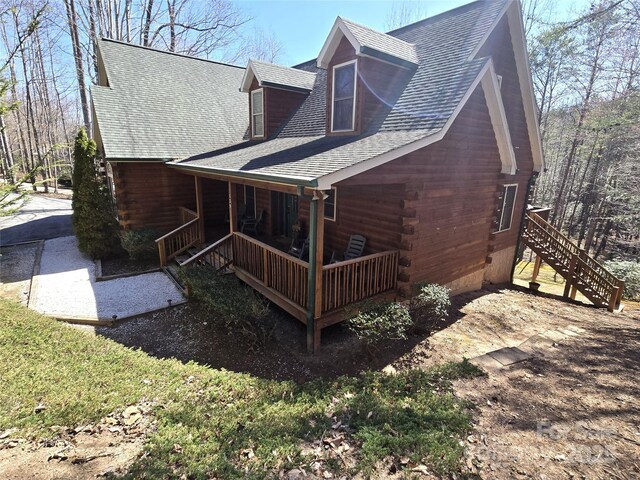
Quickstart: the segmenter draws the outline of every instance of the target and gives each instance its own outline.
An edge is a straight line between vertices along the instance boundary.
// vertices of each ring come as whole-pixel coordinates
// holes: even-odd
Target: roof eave
[[[366,56],[370,57],[375,58],[384,62],[399,66],[400,67],[408,69],[414,69],[418,67],[418,64],[386,53],[380,51],[367,46],[360,46],[360,54]]]
[[[310,93],[313,89],[310,89],[283,84],[272,82],[264,81],[260,82],[259,86],[263,87],[267,87],[290,91],[298,93],[302,93],[306,94]]]
[[[290,176],[289,177],[234,170],[222,169],[213,167],[187,164],[173,161],[166,164],[170,167],[187,172],[199,173],[209,173],[217,175],[262,181],[266,183],[275,183],[296,186],[308,187],[313,188],[317,187],[318,183],[317,179],[308,179]]]

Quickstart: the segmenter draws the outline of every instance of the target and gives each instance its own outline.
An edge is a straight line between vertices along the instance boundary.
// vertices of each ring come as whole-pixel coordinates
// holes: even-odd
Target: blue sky
[[[337,16],[343,16],[351,20],[381,31],[386,31],[387,18],[393,7],[394,0],[349,0],[345,1],[323,0],[235,0],[244,10],[254,18],[253,25],[265,31],[272,31],[283,44],[284,49],[278,63],[292,65],[315,58],[318,54]],[[471,2],[467,0],[423,0],[414,2],[408,0],[403,3],[411,5],[414,10],[419,10],[426,18]],[[571,11],[588,5],[589,0],[557,0],[547,3],[555,8],[560,19],[567,18]]]

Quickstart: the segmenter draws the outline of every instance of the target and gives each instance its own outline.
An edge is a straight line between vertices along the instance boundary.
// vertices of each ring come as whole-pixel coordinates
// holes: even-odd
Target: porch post
[[[202,178],[198,176],[194,176],[195,181],[196,203],[196,207],[198,218],[199,243],[204,245],[205,241],[204,218],[203,199],[202,182]]]
[[[234,184],[230,180],[228,183],[229,205],[229,213],[230,233],[234,233],[237,229],[236,222],[236,218],[237,216],[236,212],[237,206],[237,192]]]
[[[307,309],[307,349],[309,353],[314,353],[319,348],[320,338],[320,331],[316,329],[315,320],[320,316],[322,296],[322,274],[324,231],[324,195],[320,192],[314,192],[314,196],[310,201],[310,211],[309,252],[308,286]]]

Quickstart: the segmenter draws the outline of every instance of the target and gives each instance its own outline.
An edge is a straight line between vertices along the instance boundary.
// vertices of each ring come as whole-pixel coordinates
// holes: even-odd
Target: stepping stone
[[[506,347],[492,352],[490,352],[487,354],[504,366],[508,366],[531,358],[531,355],[523,351],[516,347]]]
[[[586,330],[582,328],[572,325],[568,325],[566,328],[578,334],[581,334],[586,333]]]
[[[560,332],[570,337],[574,337],[579,336],[579,335],[580,334],[575,331],[568,328],[564,329],[559,329]]]
[[[553,347],[554,341],[548,338],[543,337],[539,335],[534,335],[521,344],[517,347],[528,353],[537,353],[539,354],[552,347]]]
[[[468,360],[473,364],[490,372],[502,368],[502,364],[498,362],[498,361],[487,354],[485,354]]]
[[[542,336],[550,339],[554,341],[560,341],[564,340],[568,338],[568,336],[561,332],[557,330],[548,330],[540,334]]]

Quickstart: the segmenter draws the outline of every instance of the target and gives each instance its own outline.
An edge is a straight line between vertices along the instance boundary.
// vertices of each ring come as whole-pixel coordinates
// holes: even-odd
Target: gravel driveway
[[[96,282],[96,268],[94,262],[80,253],[75,236],[46,240],[43,249],[39,274],[34,276],[29,307],[41,313],[58,318],[82,320],[112,320],[114,315],[121,319],[164,308],[170,304],[175,305],[185,301],[180,291],[164,273],[157,272],[99,282]]]

